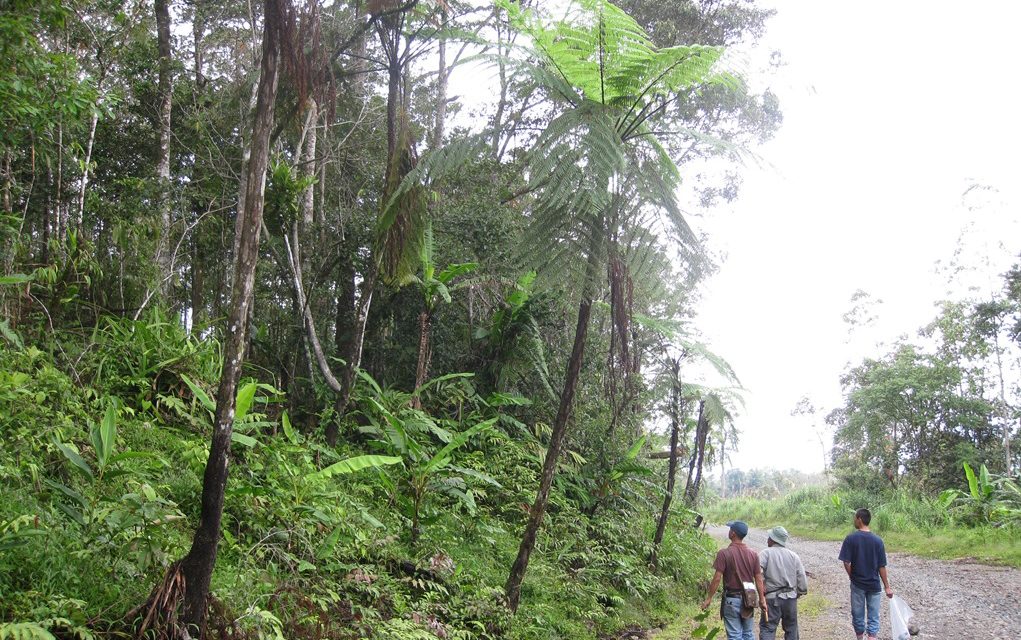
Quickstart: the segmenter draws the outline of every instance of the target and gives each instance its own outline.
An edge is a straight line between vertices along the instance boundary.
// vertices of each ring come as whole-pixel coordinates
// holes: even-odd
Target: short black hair
[[[862,523],[867,526],[870,524],[871,518],[871,513],[869,509],[863,508],[859,508],[855,513],[855,517],[861,520]]]

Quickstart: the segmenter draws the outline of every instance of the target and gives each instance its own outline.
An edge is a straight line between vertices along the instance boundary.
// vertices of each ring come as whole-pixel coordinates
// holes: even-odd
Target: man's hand
[[[710,596],[705,599],[701,606],[702,610],[708,609],[712,602],[712,596]]]
[[[759,603],[760,608],[764,610],[768,610],[768,607],[767,602],[764,596],[760,598]]]
[[[885,590],[886,595],[888,598],[892,598],[894,594],[894,593],[891,587],[887,586]]]

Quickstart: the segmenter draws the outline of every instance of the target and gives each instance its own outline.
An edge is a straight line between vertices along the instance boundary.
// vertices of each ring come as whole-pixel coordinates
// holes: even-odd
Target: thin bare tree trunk
[[[101,72],[97,82],[97,102],[90,118],[90,123],[82,176],[75,211],[75,227],[80,230],[83,223],[84,208],[84,204],[90,177],[91,161],[98,122],[99,114],[99,95],[101,92],[106,69],[101,63]]]
[[[13,180],[12,181],[11,158],[11,154],[9,150],[4,152],[3,163],[3,177],[2,200],[2,210],[7,213],[12,212],[12,202],[11,195]]]
[[[443,143],[444,130],[446,114],[449,73],[447,68],[446,45],[446,40],[441,37],[438,46],[437,99],[434,126],[430,148],[434,150],[439,149]],[[445,5],[440,2],[440,25],[446,25],[448,13]]]
[[[292,239],[284,236],[285,247],[288,254],[287,258],[292,276],[292,284],[297,310],[301,316],[305,332],[306,349],[311,351],[309,360],[310,364],[313,355],[320,372],[330,389],[338,393],[342,392],[343,387],[333,374],[324,351],[319,340],[312,312],[305,295],[301,259],[297,244],[298,228],[297,221],[292,231]]]
[[[695,506],[700,486],[706,441],[709,429],[708,418],[705,411],[705,401],[701,400],[699,404],[698,420],[696,424],[695,445],[689,466],[689,470],[685,488],[685,502],[690,507]]]
[[[573,403],[583,359],[590,317],[604,234],[602,229],[593,229],[581,300],[579,308],[574,341],[557,415],[555,419],[540,478],[540,483],[536,498],[531,508],[516,558],[505,587],[508,608],[513,612],[517,610],[520,599],[520,589],[544,514],[557,465],[573,407]]]
[[[303,133],[304,149],[300,164],[301,175],[306,178],[315,178],[317,166],[316,161],[317,137],[317,130],[319,110],[316,101],[309,96],[307,103],[307,115]],[[300,206],[302,226],[302,235],[314,223],[314,184],[310,183],[301,196]]]
[[[245,216],[235,262],[235,274],[225,340],[224,363],[217,397],[212,444],[204,476],[200,522],[195,534],[191,549],[181,562],[186,588],[182,620],[189,631],[202,635],[204,624],[209,586],[217,552],[228,469],[236,393],[246,341],[247,320],[252,302],[264,201],[264,191],[269,151],[269,140],[273,125],[277,86],[277,70],[279,59],[279,31],[281,19],[279,0],[266,0],[261,72],[252,138],[252,152],[248,174]]]
[[[159,272],[160,290],[165,294],[170,282],[169,276],[172,266],[170,243],[171,215],[170,188],[170,148],[172,97],[173,90],[171,69],[172,61],[171,36],[171,24],[169,12],[169,0],[154,0],[156,18],[159,56],[159,134],[158,153],[156,167],[159,195],[160,230],[156,256]]]
[[[695,442],[688,463],[687,475],[683,493],[686,504],[694,476],[694,469],[698,454],[697,449],[697,434],[701,424],[704,411],[704,401],[700,401],[697,421],[696,426]]]
[[[430,337],[431,333],[432,315],[427,309],[423,309],[419,315],[419,335],[418,354],[416,370],[415,389],[419,389],[426,381],[431,357]],[[421,402],[419,397],[415,396],[412,401],[413,408],[421,408]]]
[[[664,499],[653,542],[653,548],[650,555],[650,565],[658,567],[658,550],[664,536],[674,491],[678,461],[678,445],[681,415],[680,388],[680,363],[678,359],[673,359],[671,363],[672,380],[670,413],[671,421],[670,453],[666,488]]]
[[[353,328],[345,357],[346,365],[340,381],[341,385],[338,398],[335,404],[335,412],[338,417],[344,415],[349,404],[354,388],[362,356],[366,326],[375,286],[379,273],[379,265],[374,262],[366,275],[356,309]],[[337,420],[331,420],[327,426],[326,435],[327,443],[331,446],[335,446],[339,434]]]

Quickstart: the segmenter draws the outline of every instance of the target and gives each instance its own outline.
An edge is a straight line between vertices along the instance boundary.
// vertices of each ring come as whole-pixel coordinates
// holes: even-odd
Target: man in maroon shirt
[[[748,525],[741,521],[728,522],[730,545],[718,552],[714,564],[715,573],[710,584],[707,597],[702,606],[703,610],[709,607],[717,589],[722,581],[724,586],[723,599],[721,603],[721,614],[728,640],[754,640],[754,609],[742,611],[742,595],[745,589],[743,583],[753,583],[757,590],[760,608],[766,609],[765,594],[762,572],[757,553],[745,545],[743,541],[748,533]]]

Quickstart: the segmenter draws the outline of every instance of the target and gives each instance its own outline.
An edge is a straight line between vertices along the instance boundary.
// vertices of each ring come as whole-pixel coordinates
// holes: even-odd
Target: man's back
[[[777,545],[762,550],[759,555],[760,564],[762,568],[765,585],[765,590],[767,597],[777,596],[782,598],[793,597],[807,593],[807,578],[803,564],[798,555],[785,547]]]
[[[743,543],[732,543],[731,545],[719,551],[713,568],[723,573],[723,582],[725,589],[732,591],[738,591],[743,589],[742,582],[752,582],[755,576],[760,570],[757,554]]]
[[[857,530],[849,535],[844,539],[838,559],[851,564],[851,582],[868,593],[881,591],[879,569],[887,565],[885,546],[881,538],[870,531]]]

